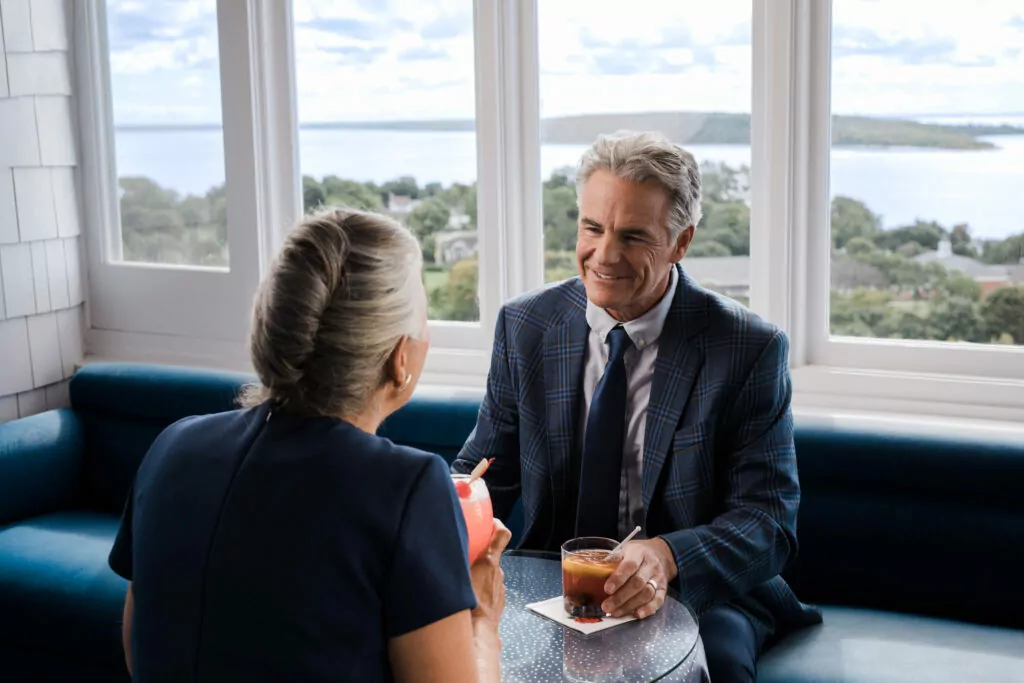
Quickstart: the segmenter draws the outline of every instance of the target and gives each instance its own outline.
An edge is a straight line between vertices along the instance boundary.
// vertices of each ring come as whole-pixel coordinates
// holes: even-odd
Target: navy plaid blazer
[[[659,342],[645,429],[642,491],[648,537],[660,536],[671,546],[679,569],[676,589],[697,614],[726,601],[742,609],[771,635],[820,621],[820,611],[800,602],[779,574],[797,551],[796,524],[800,496],[794,443],[787,339],[783,333],[735,303],[699,287],[679,268],[679,284]],[[505,519],[520,496],[525,520],[519,548],[553,550],[573,535],[581,451],[582,375],[589,329],[585,317],[586,291],[579,277],[541,289],[505,304],[498,316],[486,392],[475,427],[451,469],[465,474],[482,458],[496,458],[486,477],[497,517]]]

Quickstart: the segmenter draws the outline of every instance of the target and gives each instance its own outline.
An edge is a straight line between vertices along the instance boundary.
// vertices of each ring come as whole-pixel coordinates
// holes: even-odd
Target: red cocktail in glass
[[[493,512],[488,490],[485,483],[482,479],[477,479],[469,485],[470,475],[452,475],[466,523],[469,543],[469,551],[468,558],[471,565],[479,557],[488,546],[493,532]]]

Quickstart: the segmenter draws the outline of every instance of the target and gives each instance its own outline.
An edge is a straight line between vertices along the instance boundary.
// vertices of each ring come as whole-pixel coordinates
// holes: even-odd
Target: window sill
[[[808,410],[852,411],[880,416],[903,415],[942,418],[944,422],[955,419],[993,423],[1024,424],[1024,380],[976,376],[872,370],[848,367],[806,366],[792,370],[795,409]]]
[[[821,366],[805,366],[792,371],[794,387],[794,413],[801,421],[835,425],[853,425],[873,430],[924,431],[952,436],[1009,433],[1024,435],[1024,381],[993,378],[869,370]],[[252,372],[243,344],[224,342],[199,343],[193,339],[89,330],[85,362],[114,361],[145,362]],[[485,350],[432,348],[416,393],[444,397],[482,397],[491,356]]]

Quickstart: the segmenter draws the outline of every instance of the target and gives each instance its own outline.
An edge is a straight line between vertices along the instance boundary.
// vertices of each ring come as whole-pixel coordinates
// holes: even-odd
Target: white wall
[[[80,213],[77,190],[76,157],[69,57],[72,15],[64,0],[0,0],[0,221],[0,422],[67,404],[67,381],[83,354],[83,306],[85,287],[80,255]]]

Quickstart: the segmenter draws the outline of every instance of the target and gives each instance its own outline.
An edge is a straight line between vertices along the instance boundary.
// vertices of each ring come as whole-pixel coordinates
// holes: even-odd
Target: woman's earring
[[[413,376],[409,373],[407,373],[403,382],[399,390],[400,391],[404,391],[408,388],[411,383]]]

